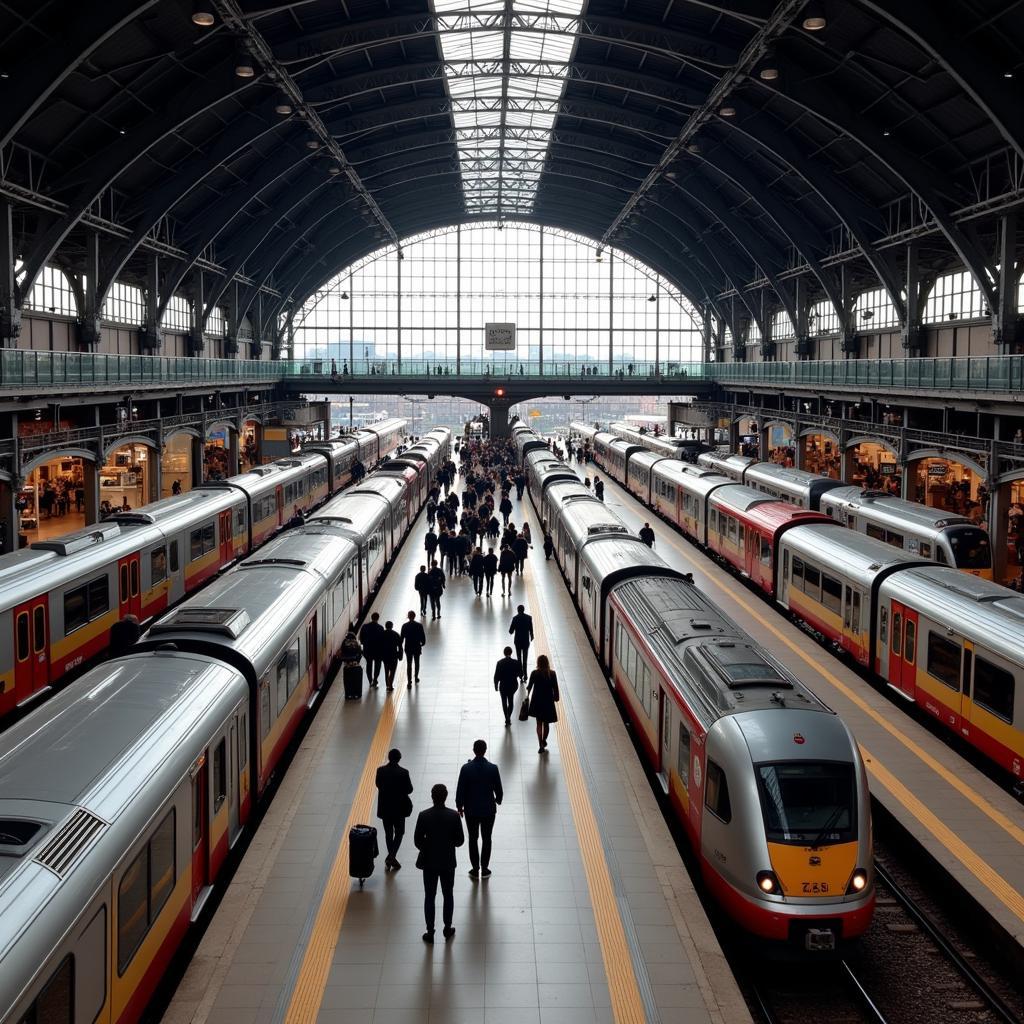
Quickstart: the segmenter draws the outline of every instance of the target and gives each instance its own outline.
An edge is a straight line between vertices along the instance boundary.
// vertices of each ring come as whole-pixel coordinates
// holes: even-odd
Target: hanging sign
[[[514,350],[516,346],[516,323],[486,323],[485,328],[485,350]]]

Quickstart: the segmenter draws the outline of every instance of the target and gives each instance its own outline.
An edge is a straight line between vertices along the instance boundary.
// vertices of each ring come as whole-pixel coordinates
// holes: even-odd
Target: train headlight
[[[777,894],[781,892],[781,888],[778,879],[774,872],[770,871],[762,871],[756,875],[757,886],[764,894]]]
[[[857,894],[864,891],[868,883],[868,874],[865,869],[857,868],[854,872],[850,880],[847,891],[847,895]]]

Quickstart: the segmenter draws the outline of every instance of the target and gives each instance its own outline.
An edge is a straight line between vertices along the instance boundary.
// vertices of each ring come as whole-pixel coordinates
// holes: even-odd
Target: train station
[[[1008,0],[345,0],[10,0],[0,21],[0,1024],[1024,1024],[1024,119],[1024,10]]]

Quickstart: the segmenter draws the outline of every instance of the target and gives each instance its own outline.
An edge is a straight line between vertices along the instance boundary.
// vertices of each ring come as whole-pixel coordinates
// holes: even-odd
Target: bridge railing
[[[705,379],[705,366],[699,362],[641,362],[610,365],[586,360],[528,360],[480,359],[440,360],[403,358],[400,362],[395,359],[359,359],[353,360],[309,359],[285,361],[280,364],[287,376],[347,376],[363,378],[369,376],[411,376],[424,378],[497,379],[537,378],[622,379],[647,379],[656,380],[694,378]]]

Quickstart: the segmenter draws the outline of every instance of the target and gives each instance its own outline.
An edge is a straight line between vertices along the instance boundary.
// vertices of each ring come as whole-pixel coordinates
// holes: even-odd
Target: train
[[[612,422],[607,430],[614,435],[664,457],[692,461],[700,454],[708,450],[709,446],[700,440],[656,435],[640,430],[626,422]]]
[[[631,722],[641,752],[693,848],[710,894],[743,932],[771,950],[827,956],[841,950],[870,926],[875,902],[868,778],[856,742],[839,716],[731,620],[685,575],[674,569],[633,534],[611,508],[596,498],[529,427],[517,426],[512,434],[528,479],[530,496],[554,543],[557,560],[592,645]]]
[[[699,457],[696,467],[658,459],[642,449],[624,451],[619,439],[597,433],[592,439],[595,462],[653,511],[760,589],[765,596],[803,625],[854,659],[861,667],[908,703],[915,705],[1017,779],[1024,777],[1024,699],[1016,700],[1018,681],[1024,693],[1024,597],[992,581],[962,554],[976,545],[974,524],[930,521],[936,532],[920,529],[921,518],[933,511],[917,505],[901,520],[895,505],[883,538],[861,511],[866,501],[843,504],[853,489],[835,481],[816,498],[821,510],[795,504],[763,486],[768,475],[752,476],[750,471],[760,465],[731,456],[734,473],[722,472],[724,460]],[[917,528],[917,546],[911,550],[906,538]],[[736,483],[741,466],[746,484]],[[925,536],[934,537],[934,546],[926,547]],[[800,482],[786,469],[784,479]]]
[[[846,527],[940,565],[949,565],[985,579],[993,579],[993,559],[988,533],[965,516],[922,505],[883,491],[866,489],[820,475],[756,460],[748,456],[701,450],[693,456],[699,467],[760,491],[788,504],[828,515]],[[668,455],[653,446],[656,440],[634,432],[629,439],[615,424],[606,432],[581,423],[572,423],[570,430],[589,441],[596,461],[602,466],[620,467],[626,460],[645,450],[662,457],[680,459],[686,455]],[[644,487],[629,489],[644,501]],[[653,465],[649,455],[646,466]]]
[[[166,610],[277,534],[297,508],[307,513],[351,482],[353,465],[373,466],[391,452],[405,435],[406,420],[390,419],[328,441],[311,445],[296,456],[281,459],[224,480],[208,482],[189,492],[164,499],[134,511],[116,513],[103,521],[55,539],[39,541],[18,552],[0,556],[0,650],[0,725],[17,709],[40,698],[72,672],[77,671],[107,650],[112,624],[132,614],[143,623]]]
[[[230,850],[252,825],[290,739],[316,703],[345,634],[358,620],[420,506],[420,478],[431,481],[450,451],[451,431],[440,428],[314,513],[304,526],[290,528],[154,622],[131,652],[94,668],[9,729],[0,740],[0,918],[3,922],[3,954],[0,958],[0,1024],[59,1020],[74,1024],[132,1024],[140,1018],[161,976],[223,874]]]

